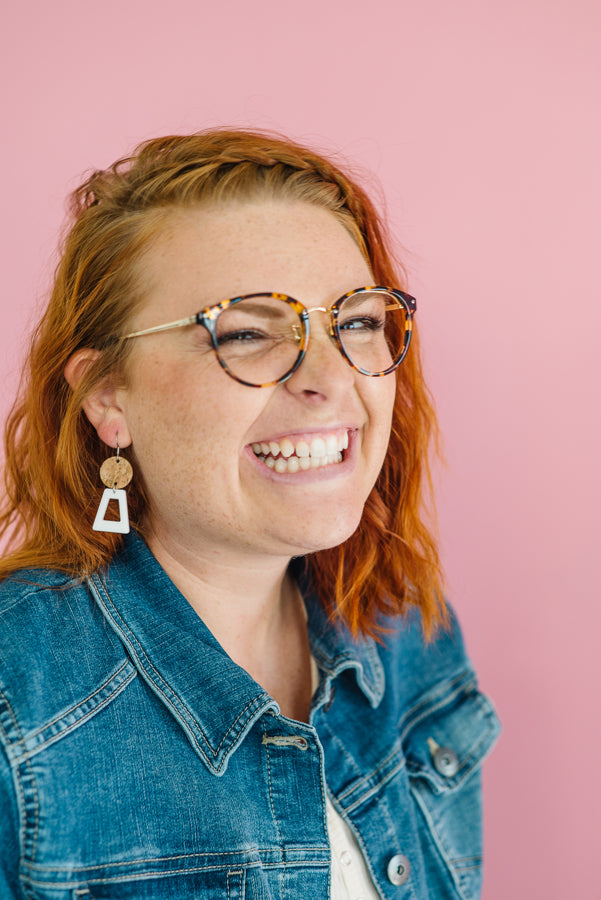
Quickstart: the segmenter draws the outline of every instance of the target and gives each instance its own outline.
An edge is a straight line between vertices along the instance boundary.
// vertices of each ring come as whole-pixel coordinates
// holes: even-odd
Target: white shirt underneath
[[[361,850],[357,840],[351,829],[335,809],[330,800],[326,798],[327,821],[331,851],[331,900],[379,900],[379,896],[374,887]],[[319,674],[315,659],[311,657],[312,692],[314,693],[319,683]]]
[[[355,836],[349,827],[327,799],[326,803],[327,819],[331,850],[331,900],[379,900],[379,896],[374,887],[359,845]]]

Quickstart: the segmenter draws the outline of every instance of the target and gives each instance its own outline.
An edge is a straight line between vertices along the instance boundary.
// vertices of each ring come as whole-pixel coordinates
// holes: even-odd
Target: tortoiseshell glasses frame
[[[252,387],[270,387],[285,382],[300,366],[307,352],[310,333],[309,313],[318,311],[328,315],[329,333],[346,362],[356,371],[369,377],[380,377],[390,374],[401,364],[409,348],[416,305],[415,298],[401,290],[384,286],[366,286],[346,292],[330,307],[307,307],[289,295],[272,292],[263,292],[241,295],[210,306],[189,317],[127,334],[120,337],[123,341],[193,325],[202,325],[210,336],[212,348],[222,368],[237,382]],[[218,333],[218,322],[223,312],[237,308],[242,312],[258,315],[262,327],[253,328],[247,323],[239,323],[232,332]],[[280,374],[265,381],[249,380],[232,370],[232,358],[239,369],[262,366],[269,351],[274,359],[270,368],[285,368]],[[384,366],[373,371],[358,363],[355,358],[369,355],[369,350],[374,347],[379,340],[378,352],[384,347],[389,358]],[[290,314],[285,331],[270,331],[262,324],[280,318],[277,304],[268,305],[274,300],[285,304]],[[370,301],[384,298],[386,302],[379,314],[384,318],[381,322],[368,310],[354,311],[365,296]],[[247,301],[266,301],[265,310],[258,310]],[[356,344],[354,359],[344,341]],[[402,312],[402,322],[390,315],[396,310]],[[231,351],[229,362],[226,351],[228,346],[237,348]],[[341,314],[349,310],[349,316],[343,322]]]

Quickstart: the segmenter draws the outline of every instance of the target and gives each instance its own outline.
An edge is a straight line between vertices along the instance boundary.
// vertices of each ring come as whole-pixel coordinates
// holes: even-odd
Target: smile
[[[286,436],[274,441],[252,443],[252,449],[256,457],[269,468],[280,474],[300,472],[340,464],[343,460],[343,454],[349,445],[349,434],[347,428],[340,431]]]

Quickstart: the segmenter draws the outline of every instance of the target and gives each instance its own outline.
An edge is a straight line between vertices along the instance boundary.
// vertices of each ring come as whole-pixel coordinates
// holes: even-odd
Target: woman
[[[13,547],[2,563],[0,598],[0,896],[12,898],[473,898],[480,894],[479,765],[498,733],[494,711],[479,693],[454,618],[443,606],[436,543],[419,517],[433,417],[411,333],[415,307],[394,267],[383,228],[366,194],[331,162],[288,141],[246,132],[215,131],[151,141],[105,172],[96,172],[77,192],[50,303],[32,343],[25,386],[7,424],[4,529],[13,531]]]

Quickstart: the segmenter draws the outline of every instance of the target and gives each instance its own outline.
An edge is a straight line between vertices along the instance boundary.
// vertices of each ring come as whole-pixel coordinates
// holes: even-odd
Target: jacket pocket
[[[469,671],[456,680],[442,696],[434,694],[424,699],[413,713],[404,730],[403,743],[412,793],[425,821],[422,842],[425,863],[431,883],[440,885],[441,896],[454,896],[467,900],[477,900],[481,890],[482,828],[480,766],[494,744],[500,729],[496,713],[487,698],[477,690],[473,674]]]

